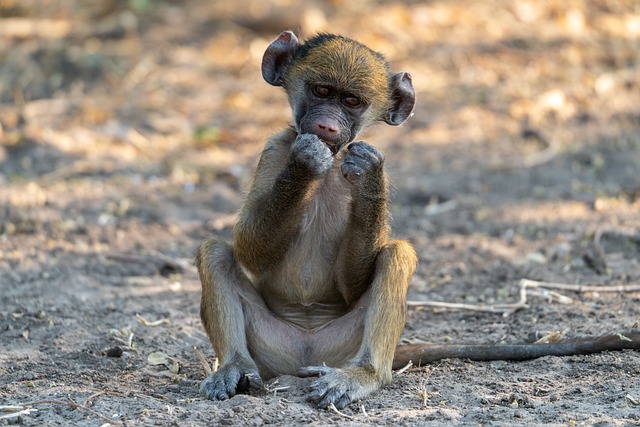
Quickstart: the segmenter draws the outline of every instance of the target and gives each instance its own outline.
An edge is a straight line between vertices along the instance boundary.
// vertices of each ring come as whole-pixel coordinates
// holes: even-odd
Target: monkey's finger
[[[384,156],[380,150],[369,144],[363,141],[358,141],[351,143],[348,147],[349,154],[368,159],[374,162],[379,163],[383,162]]]
[[[350,396],[346,393],[340,397],[334,404],[335,405],[337,409],[342,409],[346,407],[352,400]]]
[[[339,409],[344,408],[351,400],[348,394],[347,387],[343,384],[336,384],[328,389],[322,398],[317,401],[318,406],[322,408],[326,408],[332,403]]]
[[[318,366],[309,366],[307,367],[303,367],[299,368],[297,372],[297,376],[304,378],[309,377],[319,377],[325,375],[332,369],[328,367]]]
[[[220,375],[213,374],[204,380],[201,384],[200,389],[201,393],[209,399],[214,400],[225,400],[229,398],[228,392],[224,382]],[[235,388],[234,390],[232,396],[235,394]]]
[[[323,381],[317,381],[312,383],[310,387],[312,391],[308,394],[308,399],[316,402],[325,397],[326,394],[329,389],[329,385]]]
[[[365,167],[363,165],[357,163],[365,163],[361,160],[357,161],[351,160],[345,160],[341,167],[342,174],[353,174],[357,176],[361,175],[365,171]]]
[[[332,153],[328,147],[314,134],[302,134],[297,137],[292,149],[292,156],[295,162],[302,165],[315,175],[320,176],[327,172],[333,164],[333,158]]]
[[[264,382],[260,376],[256,373],[255,374],[247,375],[247,376],[249,380],[249,384],[252,388],[256,389],[260,389],[264,388]]]
[[[229,397],[233,397],[236,393],[238,386],[240,383],[242,378],[241,374],[238,369],[230,369],[225,373],[223,382],[221,381],[220,387],[222,388],[224,387]]]
[[[334,393],[329,392],[321,401],[317,402],[317,405],[322,408],[327,408],[332,402],[337,409],[343,409],[351,402],[351,398],[346,394],[339,395],[338,392]]]

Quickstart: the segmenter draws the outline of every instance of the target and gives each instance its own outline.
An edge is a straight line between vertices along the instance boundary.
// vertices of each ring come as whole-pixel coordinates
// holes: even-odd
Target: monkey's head
[[[318,34],[301,45],[293,32],[285,31],[269,45],[264,54],[262,64],[262,75],[270,85],[285,87],[293,112],[294,125],[298,133],[310,133],[318,135],[335,154],[346,144],[354,140],[359,132],[376,121],[383,121],[391,125],[400,125],[411,115],[415,102],[415,93],[410,75],[404,72],[391,74],[387,63],[382,55],[351,39],[330,34]]]

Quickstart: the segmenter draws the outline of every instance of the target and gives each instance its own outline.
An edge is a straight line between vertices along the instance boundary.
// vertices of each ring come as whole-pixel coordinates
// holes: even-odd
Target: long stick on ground
[[[640,350],[640,329],[622,333],[592,337],[584,337],[551,343],[503,345],[497,344],[475,345],[434,345],[430,344],[402,345],[397,347],[393,363],[393,369],[400,369],[412,361],[414,365],[418,365],[440,360],[454,358],[480,361],[503,360],[515,360],[519,361],[533,359],[545,356],[562,356],[590,354],[606,351],[617,351],[627,349]]]

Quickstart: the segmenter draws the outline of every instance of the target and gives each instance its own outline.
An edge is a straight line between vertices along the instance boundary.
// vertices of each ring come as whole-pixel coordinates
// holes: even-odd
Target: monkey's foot
[[[233,363],[222,367],[202,381],[200,387],[200,392],[209,399],[214,400],[225,400],[233,396],[237,393],[246,391],[250,388],[263,388],[263,382],[256,368],[241,368]]]
[[[311,391],[307,398],[314,402],[321,408],[327,408],[330,404],[334,404],[337,409],[342,409],[352,402],[368,395],[379,388],[370,371],[359,367],[339,369],[322,366],[311,366],[298,369],[298,376],[305,377],[317,376],[321,377],[310,385]]]

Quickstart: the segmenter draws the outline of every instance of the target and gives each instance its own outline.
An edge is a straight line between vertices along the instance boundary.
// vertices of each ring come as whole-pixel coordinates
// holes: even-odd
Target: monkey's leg
[[[294,373],[303,361],[305,337],[299,329],[275,317],[244,273],[234,257],[232,246],[227,243],[212,238],[202,243],[197,254],[196,261],[202,285],[201,318],[206,331],[213,345],[220,362],[220,368],[201,383],[201,392],[209,398],[224,400],[249,387],[258,388],[262,386],[262,377],[269,378],[279,373]]]
[[[343,408],[351,402],[367,395],[391,381],[391,369],[395,348],[403,330],[406,313],[406,297],[407,289],[417,263],[416,253],[408,242],[401,241],[392,241],[382,248],[376,259],[375,274],[371,285],[353,309],[364,310],[363,335],[360,347],[356,355],[340,368],[331,368],[324,366],[314,366],[302,368],[297,372],[300,376],[320,375],[320,378],[312,383],[309,398],[324,408],[333,403],[337,408]],[[330,326],[333,328],[354,328],[353,324],[338,321]],[[336,332],[329,328],[321,333]],[[330,336],[319,340],[321,345]]]
[[[220,362],[220,368],[201,383],[200,391],[210,399],[226,399],[234,395],[238,389],[249,386],[260,387],[262,383],[257,367],[248,350],[243,309],[241,295],[259,297],[235,260],[231,245],[213,238],[202,243],[197,251],[196,262],[202,286],[202,293],[200,313],[203,324]]]

